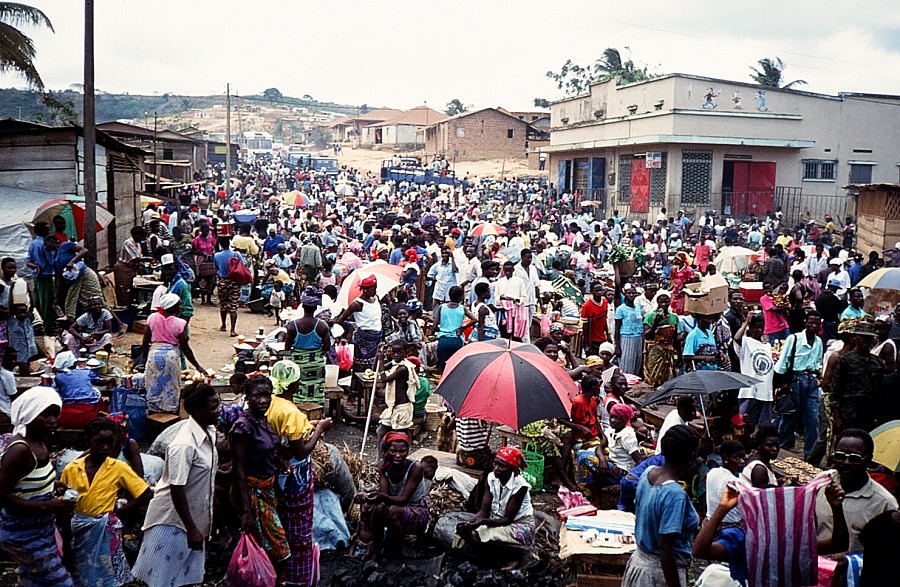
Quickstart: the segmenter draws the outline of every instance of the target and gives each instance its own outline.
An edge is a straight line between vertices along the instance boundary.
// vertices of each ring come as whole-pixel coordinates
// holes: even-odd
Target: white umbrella
[[[348,184],[340,184],[336,186],[335,191],[338,195],[345,196],[354,196],[356,192],[352,186]]]
[[[749,264],[749,260],[752,255],[756,254],[756,252],[746,248],[738,246],[728,246],[722,248],[720,252],[715,258],[714,262],[719,272],[738,273],[746,268]]]

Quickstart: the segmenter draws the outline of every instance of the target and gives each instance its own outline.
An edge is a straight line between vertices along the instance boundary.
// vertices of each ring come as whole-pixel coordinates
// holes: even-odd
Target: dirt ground
[[[539,172],[535,169],[529,169],[524,159],[511,160],[495,159],[477,161],[457,160],[455,164],[456,176],[460,178],[467,176],[471,178],[478,177],[503,177],[508,178],[523,175],[535,176],[542,175],[547,176],[547,171]],[[383,161],[393,155],[393,151],[382,151],[359,148],[354,150],[346,146],[338,156],[339,164],[369,171],[375,174],[379,173]],[[424,162],[429,159],[423,151],[411,153],[403,153],[403,155],[420,156]],[[319,152],[324,156],[333,156],[333,152],[329,149]]]

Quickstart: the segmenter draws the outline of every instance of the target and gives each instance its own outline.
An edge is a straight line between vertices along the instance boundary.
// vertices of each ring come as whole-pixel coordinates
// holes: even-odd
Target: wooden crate
[[[573,556],[575,564],[577,587],[620,587],[626,564],[632,555],[629,553],[609,555],[577,554]]]
[[[623,577],[621,576],[602,574],[578,574],[576,577],[576,587],[621,587]]]
[[[296,404],[299,410],[305,414],[309,420],[319,420],[323,418],[324,414],[324,405],[312,402],[301,402],[303,403]]]

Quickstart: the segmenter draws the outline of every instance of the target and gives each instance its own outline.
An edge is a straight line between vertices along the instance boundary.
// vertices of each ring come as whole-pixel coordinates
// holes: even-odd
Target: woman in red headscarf
[[[392,564],[398,564],[404,535],[425,531],[429,518],[423,468],[420,462],[408,459],[410,439],[406,432],[392,431],[384,435],[381,446],[383,456],[379,469],[379,490],[359,493],[354,500],[361,505],[360,521],[355,540],[354,550],[366,559],[382,554],[392,559]]]
[[[576,460],[576,481],[579,487],[588,493],[595,501],[599,496],[599,490],[605,486],[619,484],[624,476],[642,459],[639,443],[631,422],[635,415],[633,408],[623,403],[617,403],[611,406],[609,413],[609,425],[601,436],[601,443],[598,448],[579,451]]]
[[[678,252],[672,262],[673,267],[670,276],[672,283],[672,295],[671,308],[677,314],[684,314],[684,295],[683,290],[686,284],[694,277],[695,271],[691,268],[687,254],[683,252]]]
[[[525,460],[521,451],[513,447],[501,447],[494,458],[492,470],[487,476],[487,489],[479,511],[471,521],[460,523],[457,527],[457,536],[454,546],[471,545],[483,557],[496,561],[498,556],[509,562],[507,568],[513,568],[519,565],[530,552],[534,538],[534,523],[533,510],[530,498],[530,485],[518,474],[525,466]]]

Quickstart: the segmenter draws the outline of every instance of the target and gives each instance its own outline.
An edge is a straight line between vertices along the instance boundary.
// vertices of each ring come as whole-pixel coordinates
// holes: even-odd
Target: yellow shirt
[[[776,244],[781,244],[785,250],[789,246],[793,239],[791,235],[782,235],[776,239]]]
[[[238,249],[249,252],[252,255],[258,255],[260,251],[259,247],[255,240],[250,236],[245,236],[237,235],[232,238],[231,244],[233,249]]]
[[[285,438],[289,441],[310,438],[314,428],[306,416],[290,401],[277,396],[273,396],[268,410],[266,414],[267,420],[279,437]]]
[[[111,458],[106,459],[94,476],[93,482],[89,483],[85,468],[86,457],[81,457],[69,463],[65,468],[61,477],[61,482],[80,493],[76,503],[76,513],[88,516],[94,517],[103,515],[114,510],[118,492],[122,489],[126,490],[134,499],[147,491],[148,485],[133,470],[128,463]]]
[[[278,281],[286,285],[293,283],[293,278],[286,273],[283,269],[279,269],[278,274],[273,277],[274,281]]]

